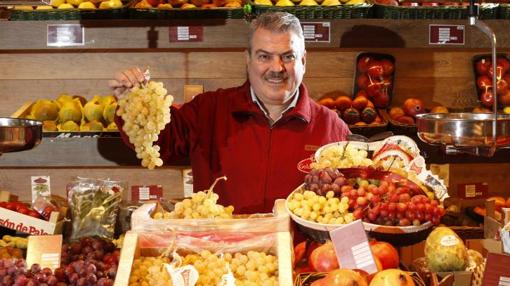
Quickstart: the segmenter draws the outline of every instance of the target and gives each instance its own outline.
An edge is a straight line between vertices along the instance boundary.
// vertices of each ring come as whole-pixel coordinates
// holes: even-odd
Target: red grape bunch
[[[312,171],[306,175],[304,181],[305,182],[304,189],[312,191],[320,195],[325,196],[329,191],[333,191],[337,196],[340,192],[341,187],[345,185],[347,181],[343,174],[338,171],[339,170],[328,167],[323,169],[312,169]]]

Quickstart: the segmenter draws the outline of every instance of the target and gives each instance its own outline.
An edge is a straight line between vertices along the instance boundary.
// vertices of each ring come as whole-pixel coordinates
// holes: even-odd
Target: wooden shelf
[[[150,20],[122,20],[44,21],[0,21],[0,50],[7,52],[42,50],[59,52],[83,50],[116,50],[149,51],[171,49],[233,49],[237,50],[246,48],[248,25],[245,20],[231,19],[213,19],[211,20],[174,20],[170,21]],[[312,20],[308,22],[331,22],[331,43],[307,43],[308,49],[321,48],[338,48],[349,49],[372,48],[417,48],[450,49],[466,48],[471,49],[488,49],[490,44],[486,36],[476,28],[469,26],[468,20],[397,20],[375,19],[354,19],[350,20]],[[50,24],[79,23],[85,27],[85,46],[69,48],[50,48],[46,46],[47,25]],[[465,25],[466,29],[465,38],[465,45],[455,45],[445,46],[429,45],[428,32],[429,24],[448,24]],[[204,37],[202,42],[170,43],[169,38],[169,26],[187,26],[197,25],[203,26]],[[510,24],[510,20],[487,20],[486,23],[493,28],[497,36],[499,48],[510,48],[510,35],[506,27]]]

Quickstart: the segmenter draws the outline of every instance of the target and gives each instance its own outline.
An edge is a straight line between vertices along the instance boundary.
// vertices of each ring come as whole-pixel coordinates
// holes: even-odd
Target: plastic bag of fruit
[[[68,200],[71,212],[72,228],[71,239],[75,239],[86,236],[97,236],[112,239],[114,234],[116,220],[124,188],[124,183],[119,181],[76,177],[75,180],[67,185],[68,195]]]
[[[186,269],[188,273],[195,273],[198,277],[195,285],[230,285],[234,280],[237,286],[246,281],[257,281],[257,285],[277,285],[279,280],[278,273],[279,258],[277,256],[277,233],[247,233],[223,231],[221,232],[203,232],[199,233],[173,232],[162,232],[138,233],[137,248],[141,256],[135,257],[129,278],[130,282],[143,284],[144,282],[151,284],[151,279],[156,280],[153,274],[158,272],[157,279],[161,280],[172,281],[174,285],[186,285],[179,283],[181,270]],[[143,275],[139,270],[140,265],[143,268],[149,268],[148,275]],[[289,266],[290,268],[290,257],[288,257]]]

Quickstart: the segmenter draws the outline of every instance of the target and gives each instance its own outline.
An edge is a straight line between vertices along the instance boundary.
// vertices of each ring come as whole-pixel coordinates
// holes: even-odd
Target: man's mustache
[[[282,72],[270,72],[266,75],[266,79],[275,79],[279,80],[282,79],[286,79],[286,74]]]

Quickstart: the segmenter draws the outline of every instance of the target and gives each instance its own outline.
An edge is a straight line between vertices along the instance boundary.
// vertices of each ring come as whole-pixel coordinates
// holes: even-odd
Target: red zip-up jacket
[[[299,91],[300,96],[296,106],[284,113],[281,119],[271,126],[263,112],[251,99],[249,82],[242,86],[205,93],[195,96],[193,100],[185,104],[179,109],[171,108],[171,121],[160,134],[157,144],[161,146],[161,157],[166,164],[189,158],[192,166],[194,191],[206,190],[216,178],[226,175],[228,180],[219,182],[214,190],[220,197],[219,202],[223,205],[233,205],[236,213],[244,213],[271,212],[275,199],[284,198],[303,182],[304,174],[297,169],[298,162],[311,156],[317,148],[327,143],[345,140],[350,131],[347,126],[336,113],[312,101],[305,86],[301,85]],[[122,120],[117,117],[117,123],[121,130]],[[124,142],[129,142],[123,133]]]

